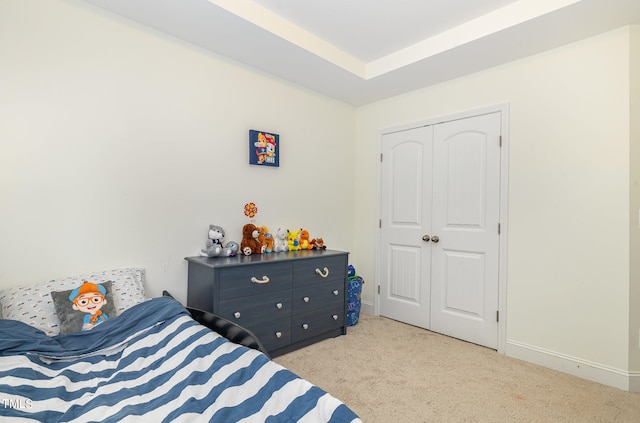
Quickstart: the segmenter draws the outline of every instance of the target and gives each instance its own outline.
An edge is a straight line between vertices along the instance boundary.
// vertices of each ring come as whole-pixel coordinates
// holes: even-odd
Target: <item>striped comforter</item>
[[[18,421],[59,422],[107,421],[112,422],[142,421],[227,422],[360,422],[356,415],[342,403],[322,390],[270,360],[263,354],[232,343],[194,321],[179,303],[167,297],[150,300],[131,308],[88,332],[81,332],[49,338],[41,331],[14,320],[0,320],[0,421],[11,417]]]

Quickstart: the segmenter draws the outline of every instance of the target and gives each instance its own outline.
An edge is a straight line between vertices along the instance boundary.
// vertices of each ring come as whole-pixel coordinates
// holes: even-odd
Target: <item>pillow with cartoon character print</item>
[[[87,331],[109,319],[109,316],[115,317],[116,313],[113,300],[111,296],[111,281],[106,282],[101,284],[97,284],[86,280],[82,285],[72,290],[57,292],[51,292],[55,308],[60,321],[60,334],[64,334],[79,331]]]

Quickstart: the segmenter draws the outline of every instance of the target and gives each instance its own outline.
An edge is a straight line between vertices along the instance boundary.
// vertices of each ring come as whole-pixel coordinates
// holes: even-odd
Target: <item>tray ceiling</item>
[[[227,58],[353,105],[358,106],[466,75],[630,24],[640,24],[640,0],[374,0],[149,0],[82,0],[107,11],[183,40]]]

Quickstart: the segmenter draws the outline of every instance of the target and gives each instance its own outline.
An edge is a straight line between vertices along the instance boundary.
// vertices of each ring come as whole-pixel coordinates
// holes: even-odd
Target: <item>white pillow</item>
[[[79,286],[85,281],[100,283],[112,281],[112,292],[117,314],[134,305],[145,301],[144,280],[144,269],[134,268],[127,268],[86,274],[78,276],[52,280],[23,287],[10,288],[0,291],[0,314],[6,319],[18,320],[43,331],[50,336],[58,335],[60,331],[60,324],[50,292],[73,289]]]

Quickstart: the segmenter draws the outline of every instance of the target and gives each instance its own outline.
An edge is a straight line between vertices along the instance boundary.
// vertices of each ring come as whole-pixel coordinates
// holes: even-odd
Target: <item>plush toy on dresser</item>
[[[236,256],[240,249],[240,245],[236,242],[234,241],[229,241],[223,249],[222,256],[228,257],[232,257]]]
[[[209,225],[208,237],[205,248],[201,250],[200,255],[206,257],[219,257],[217,256],[226,257],[235,256],[239,250],[239,244],[234,241],[229,241],[225,246],[223,243],[226,235],[224,230],[222,227],[215,225]]]
[[[296,251],[300,250],[300,243],[298,237],[300,233],[302,230],[302,228],[296,231],[288,231],[287,239],[288,243],[288,250],[291,251]]]
[[[311,240],[312,249],[326,249],[323,238],[315,238]]]
[[[249,223],[244,225],[242,231],[241,251],[244,255],[259,254],[263,253],[265,250],[258,239],[259,235],[259,231],[257,227],[253,224]]]
[[[266,226],[262,226],[258,228],[259,232],[259,240],[262,246],[264,246],[264,252],[271,253],[274,249],[274,239],[272,234],[271,234]]]
[[[201,249],[201,256],[210,257],[216,257],[221,255],[223,251],[223,243],[225,236],[225,232],[223,228],[219,226],[215,225],[209,225],[208,238],[206,242],[205,249]]]
[[[299,239],[300,247],[301,250],[311,250],[313,247],[310,241],[310,238],[308,230],[302,229],[299,235]]]
[[[278,228],[275,234],[274,241],[274,246],[273,248],[274,252],[279,252],[288,251],[288,245],[287,240],[288,230],[282,228]]]

